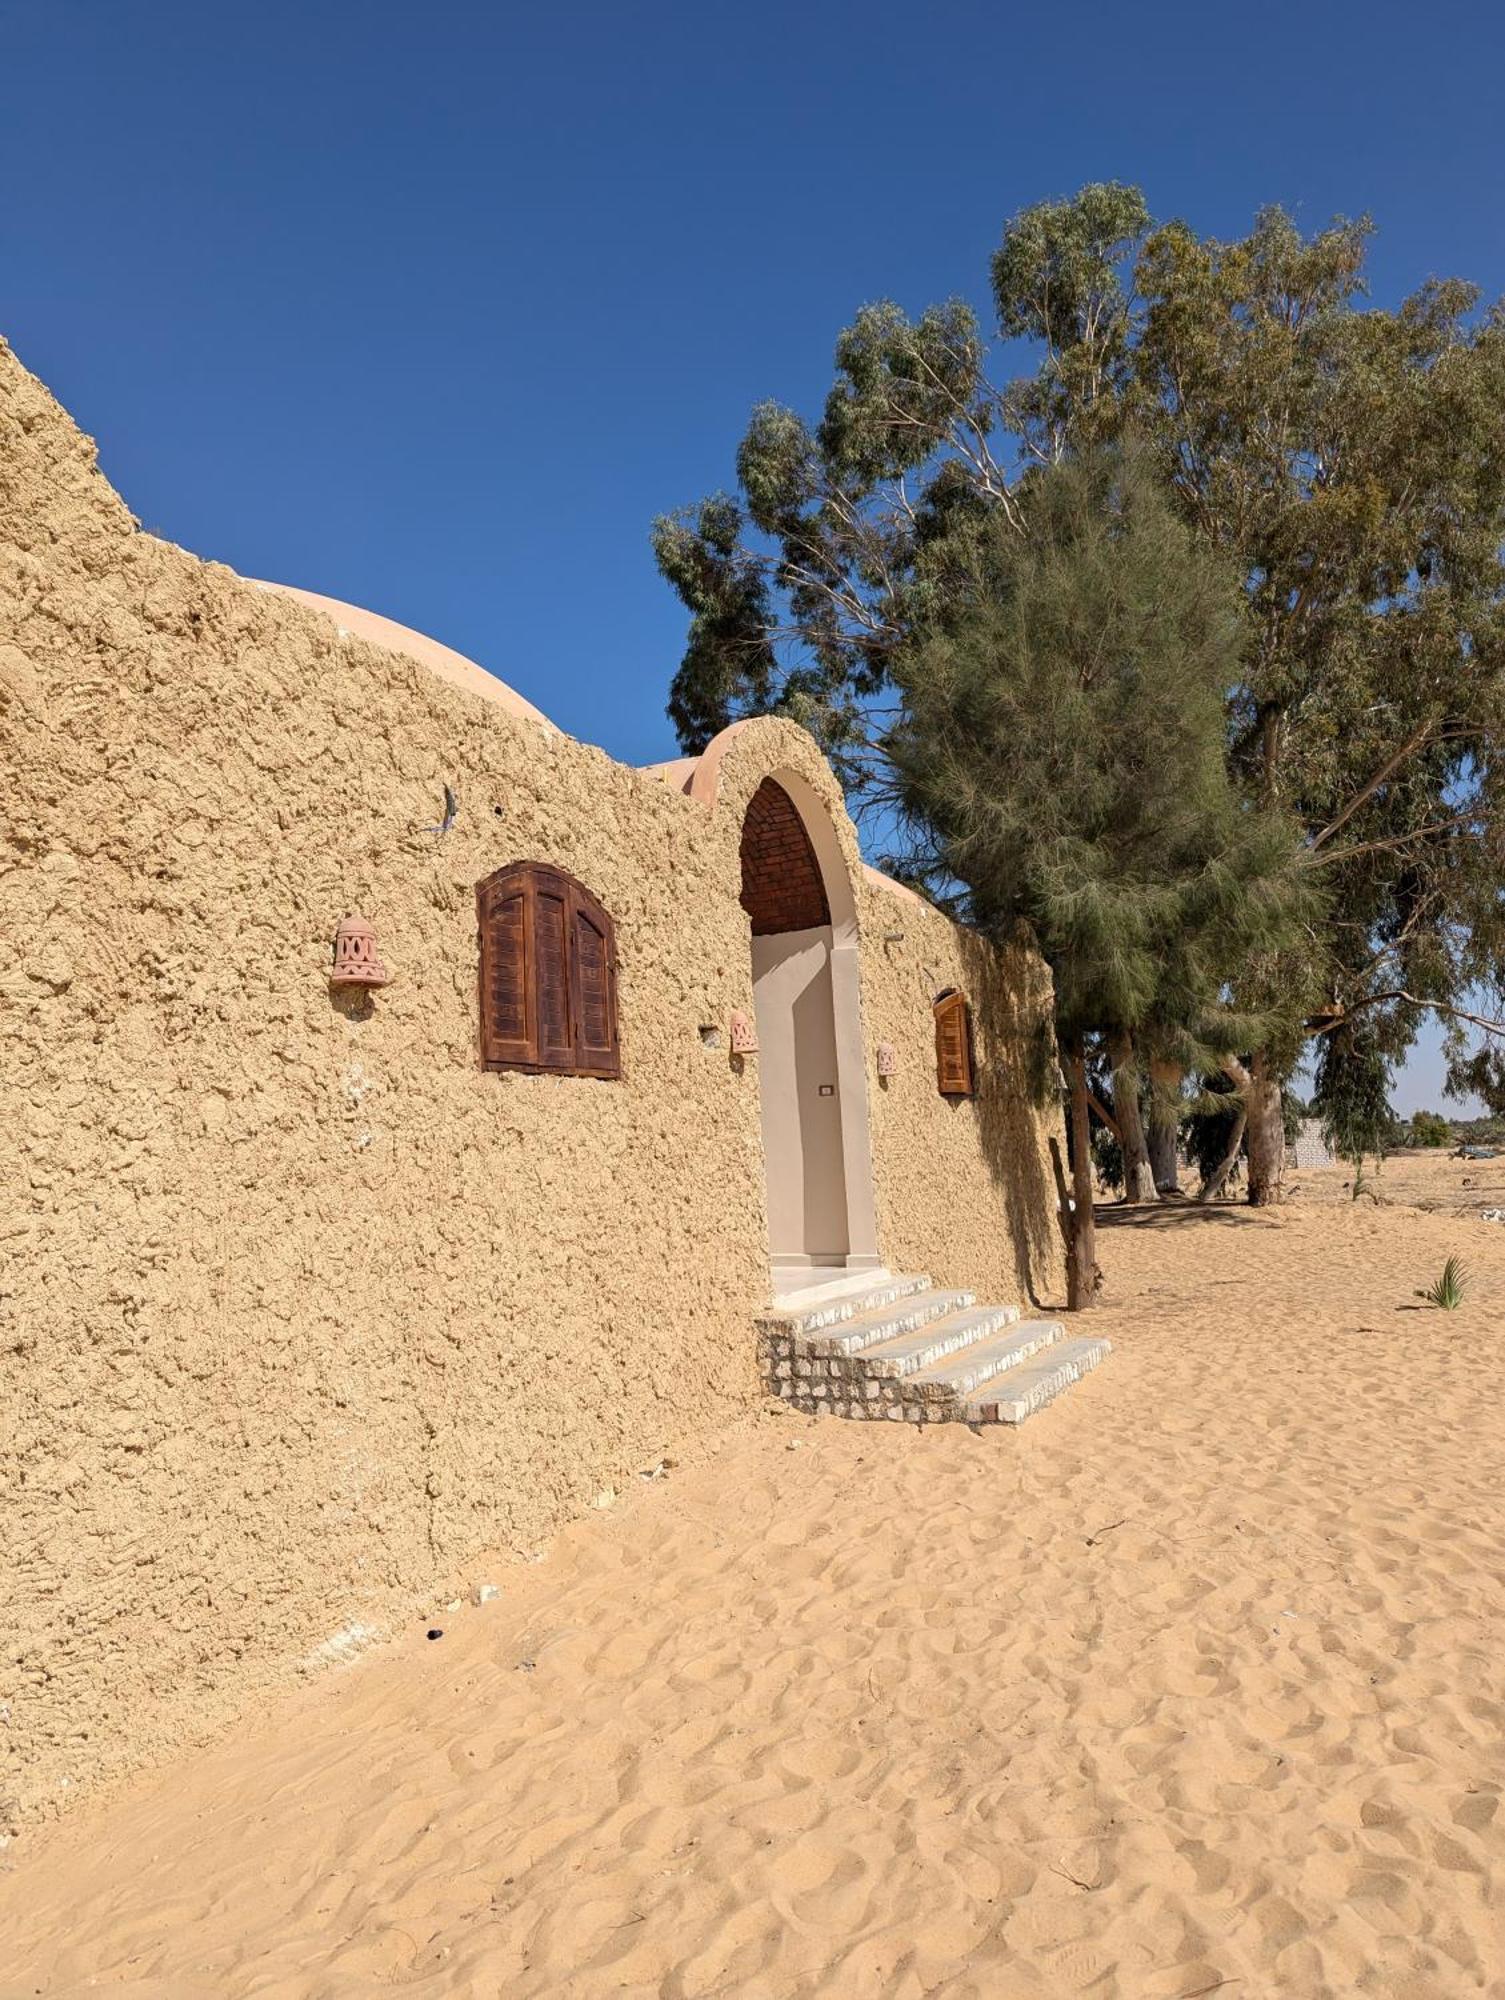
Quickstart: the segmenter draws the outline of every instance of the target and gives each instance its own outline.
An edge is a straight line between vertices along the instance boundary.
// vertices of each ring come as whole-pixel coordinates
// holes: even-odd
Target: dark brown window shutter
[[[621,1074],[617,1025],[615,949],[612,922],[590,894],[576,884],[571,887],[570,916],[576,1063],[581,1072],[613,1079]]]
[[[521,862],[503,868],[477,886],[480,937],[480,1044],[484,1069],[517,1068],[615,1079],[621,1075],[616,1010],[616,966],[613,922],[593,896],[564,872],[541,863]]]
[[[477,896],[480,939],[481,1057],[483,1068],[536,1065],[538,1049],[530,949],[531,927],[527,881],[512,870],[505,870],[478,885]]]
[[[533,894],[535,955],[535,987],[538,1024],[538,1061],[542,1067],[570,1071],[576,1067],[570,996],[569,941],[570,879],[551,870],[533,868]]]
[[[974,1093],[970,1015],[967,1001],[961,993],[953,991],[942,995],[934,1004],[938,1089],[944,1096],[971,1097]]]

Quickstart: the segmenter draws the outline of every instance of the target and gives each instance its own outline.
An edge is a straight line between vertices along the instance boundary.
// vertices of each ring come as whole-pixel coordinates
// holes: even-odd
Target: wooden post
[[[1090,1310],[1096,1303],[1100,1277],[1096,1261],[1089,1108],[1084,1049],[1080,1036],[1063,1046],[1064,1069],[1067,1077],[1072,1163],[1071,1235],[1068,1244],[1068,1310]]]

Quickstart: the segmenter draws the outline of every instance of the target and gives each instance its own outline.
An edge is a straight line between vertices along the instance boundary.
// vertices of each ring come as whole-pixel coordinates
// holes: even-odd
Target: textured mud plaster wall
[[[750,1321],[768,1286],[757,1071],[725,1050],[729,1011],[753,1005],[748,925],[738,903],[741,811],[759,780],[782,765],[802,772],[830,803],[849,867],[859,863],[833,778],[809,739],[787,724],[755,723],[740,741],[717,809],[439,680],[413,661],[342,637],[328,619],[137,531],[71,421],[0,345],[0,1431],[0,1796],[37,1811],[226,1721],[354,1621],[376,1629],[410,1613],[487,1546],[524,1547],[668,1447],[719,1425],[758,1395]],[[890,1093],[870,1087],[882,1248],[889,1261],[1014,1295],[1042,1164],[1016,1051],[975,1106],[949,1107],[935,1095],[928,981],[965,984],[1004,1025],[1039,993],[918,904],[863,892],[864,1035],[899,1043],[902,1071]],[[617,922],[624,1080],[616,1084],[478,1071],[474,882],[525,856],[562,864],[596,891]],[[352,908],[371,917],[396,984],[364,1004],[331,1000],[326,983],[334,925]],[[449,835],[430,834],[448,780],[463,803]]]
[[[73,425],[7,352],[0,355],[0,984],[4,1195],[0,1202],[0,1710],[10,1798],[39,1805],[225,1718],[353,1618],[380,1626],[487,1545],[523,1545],[680,1439],[719,1424],[758,1395],[749,1317],[766,1290],[756,1076],[701,1045],[698,1028],[751,1001],[735,842],[694,803],[594,751],[447,687],[405,659],[342,640],[331,622],[135,530]],[[623,1082],[482,1075],[476,1065],[474,882],[520,856],[556,861],[590,885],[618,922]],[[326,984],[334,924],[355,907],[371,917],[396,983],[364,1007],[332,1003]],[[429,835],[448,779],[463,803],[451,834]]]
[[[871,1114],[881,1242],[889,1268],[930,1271],[939,1283],[967,1285],[993,1301],[1063,1305],[1064,1273],[1047,1144],[1052,1133],[1064,1144],[1052,1029],[1053,997],[1048,969],[1032,951],[995,951],[917,899],[868,887],[862,897],[866,1015],[870,1037],[895,1046],[898,1074],[872,1085]],[[976,1095],[970,1099],[943,1099],[937,1088],[933,1001],[947,987],[963,991],[972,1009]]]

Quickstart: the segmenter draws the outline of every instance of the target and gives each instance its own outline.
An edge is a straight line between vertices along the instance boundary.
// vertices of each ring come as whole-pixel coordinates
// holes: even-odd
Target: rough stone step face
[[[931,1288],[931,1279],[926,1274],[889,1276],[873,1285],[805,1305],[795,1302],[787,1305],[771,1304],[757,1319],[758,1328],[784,1334],[805,1334],[852,1319]]]
[[[976,1298],[972,1292],[927,1290],[796,1339],[795,1355],[814,1358],[853,1359],[865,1356],[877,1346],[911,1334],[947,1316],[972,1306]]]
[[[991,1343],[992,1339],[1019,1318],[1017,1306],[973,1305],[949,1311],[916,1329],[866,1345],[850,1357],[849,1368],[853,1374],[884,1379],[909,1378],[952,1357],[953,1366],[971,1358],[972,1350]]]
[[[1012,1370],[1063,1339],[1064,1329],[1058,1321],[1039,1319],[1020,1321],[1016,1311],[1009,1311],[1010,1325],[964,1350],[916,1372],[905,1385],[910,1399],[939,1404],[959,1404],[1008,1370]]]
[[[961,1413],[967,1422],[1019,1424],[1043,1407],[1111,1354],[1111,1343],[1104,1337],[1079,1337],[1049,1346],[1031,1360],[1007,1370],[983,1384],[963,1400]]]

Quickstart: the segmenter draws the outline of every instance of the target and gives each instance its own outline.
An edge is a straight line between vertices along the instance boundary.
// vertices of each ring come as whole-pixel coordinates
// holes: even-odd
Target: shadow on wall
[[[1014,1255],[1033,1307],[1052,1303],[1041,1295],[1043,1281],[1053,1290],[1061,1259],[1054,1189],[1041,1132],[1059,1124],[1058,1064],[1048,974],[1033,956],[1016,947],[994,947],[977,934],[963,930],[960,945],[979,1061],[975,1107],[984,1159],[1002,1198]],[[997,959],[1001,959],[1004,977],[999,978]]]

